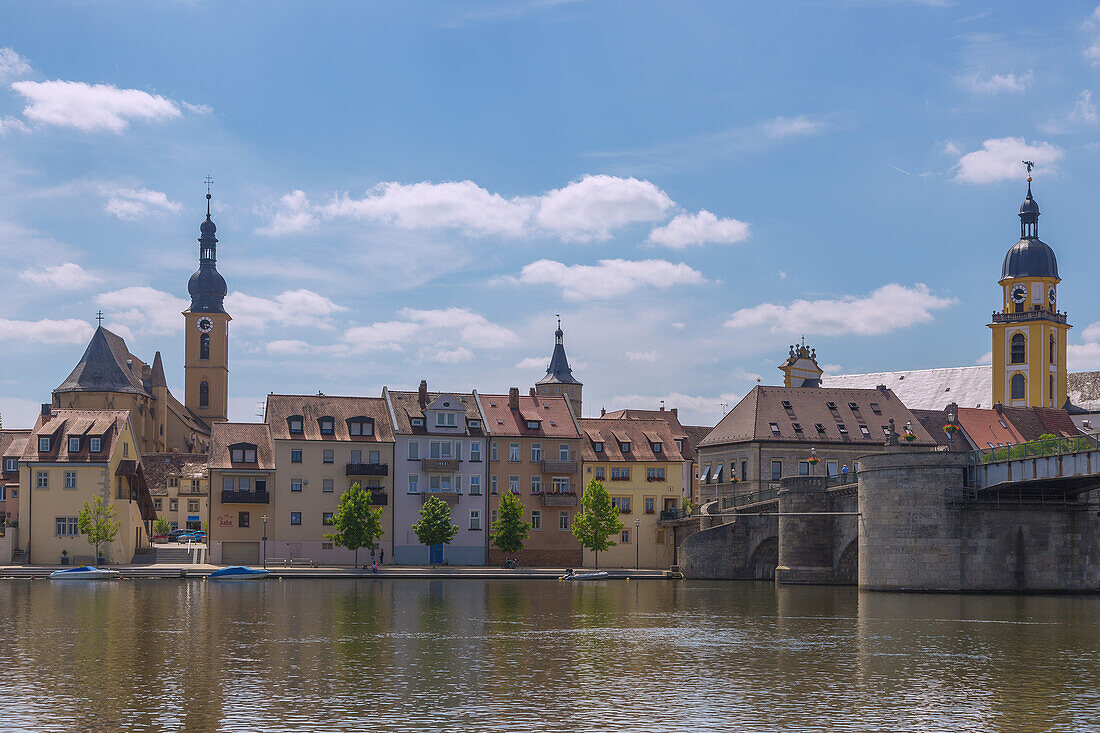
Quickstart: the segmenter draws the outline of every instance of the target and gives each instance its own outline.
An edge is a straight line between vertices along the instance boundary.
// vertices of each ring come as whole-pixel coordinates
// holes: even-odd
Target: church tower
[[[575,418],[581,418],[582,396],[583,384],[574,378],[565,353],[560,317],[555,334],[555,347],[545,376],[535,384],[535,393],[541,395],[560,395],[564,396]]]
[[[989,327],[992,331],[993,402],[1008,406],[1061,407],[1067,402],[1067,338],[1069,326],[1066,313],[1058,311],[1057,287],[1060,282],[1054,250],[1038,238],[1039,207],[1032,194],[1029,174],[1027,195],[1020,208],[1021,238],[1005,255],[999,284],[1002,290],[1002,311],[994,313]]]
[[[231,319],[222,306],[228,287],[216,268],[216,228],[210,214],[211,193],[207,192],[207,217],[201,225],[199,269],[192,275],[188,283],[191,305],[183,314],[185,318],[185,404],[189,409],[208,423],[226,421],[228,413],[228,324]]]

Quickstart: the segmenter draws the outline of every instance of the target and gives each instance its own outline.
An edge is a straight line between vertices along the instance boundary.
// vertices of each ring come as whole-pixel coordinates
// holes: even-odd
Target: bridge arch
[[[771,536],[762,540],[753,551],[750,557],[749,567],[753,578],[759,580],[774,580],[776,571],[779,561],[779,536]]]
[[[835,573],[836,582],[840,584],[849,584],[856,585],[858,578],[858,538],[850,541],[846,547],[842,550],[838,558]]]

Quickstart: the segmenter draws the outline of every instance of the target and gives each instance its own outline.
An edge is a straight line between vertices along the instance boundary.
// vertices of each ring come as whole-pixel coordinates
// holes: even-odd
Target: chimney
[[[601,418],[605,416],[606,414],[606,409],[602,407],[601,408],[601,415],[600,413]]]
[[[530,396],[535,397],[536,395],[536,391],[535,387],[532,386],[529,391]]]
[[[678,418],[678,408],[671,408],[671,412],[673,416],[673,417]]]
[[[427,384],[426,380],[421,380],[418,391],[418,397],[419,405],[422,409],[429,405]]]
[[[43,416],[50,416],[52,408],[52,403],[42,403],[40,413]]]
[[[876,386],[876,389],[885,394],[887,390],[886,386],[882,384]]]
[[[512,409],[519,409],[519,391],[517,387],[513,387],[509,389],[509,407]]]
[[[993,408],[999,415],[1002,414],[1003,407],[1003,403],[994,403]]]

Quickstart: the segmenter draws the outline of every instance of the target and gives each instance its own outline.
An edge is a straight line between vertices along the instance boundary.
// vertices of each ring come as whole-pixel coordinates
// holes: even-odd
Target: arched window
[[[1054,335],[1051,335],[1049,342],[1049,364],[1055,364],[1056,362],[1055,351],[1056,353],[1056,343]]]
[[[1026,393],[1026,380],[1024,375],[1017,373],[1011,377],[1011,399],[1015,400],[1020,399],[1025,399]]]
[[[209,407],[209,385],[207,381],[202,381],[199,386],[199,407]]]
[[[1011,337],[1011,364],[1025,363],[1026,359],[1026,340],[1023,334],[1017,333]]]
[[[210,336],[207,332],[200,334],[200,359],[207,360],[210,358]]]

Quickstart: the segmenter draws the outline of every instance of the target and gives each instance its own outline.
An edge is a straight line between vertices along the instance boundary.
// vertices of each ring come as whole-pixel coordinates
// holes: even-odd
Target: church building
[[[565,351],[563,340],[564,335],[559,317],[557,328],[555,332],[555,347],[545,376],[536,383],[534,389],[537,395],[564,396],[574,417],[578,419],[582,416],[582,394],[583,384],[573,376]]]

